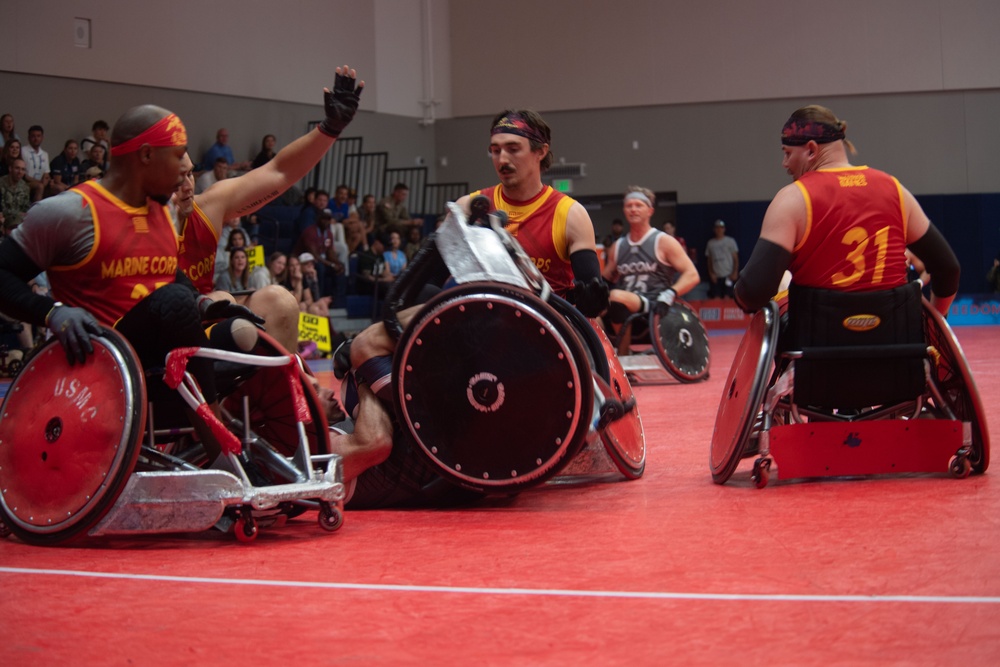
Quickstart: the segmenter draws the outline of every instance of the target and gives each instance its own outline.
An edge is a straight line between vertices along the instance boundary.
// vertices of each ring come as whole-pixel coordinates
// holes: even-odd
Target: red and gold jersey
[[[87,309],[104,325],[112,326],[141,299],[160,286],[174,282],[177,265],[177,235],[166,207],[147,200],[147,205],[139,208],[131,207],[113,195],[96,181],[88,181],[75,187],[90,210],[94,227],[93,247],[84,259],[72,266],[52,266],[47,269],[53,296],[66,304]]]
[[[179,268],[186,274],[200,294],[207,294],[213,290],[213,285],[216,255],[218,244],[218,234],[205,214],[195,202],[192,209],[185,222],[179,238]]]
[[[843,291],[871,291],[893,288],[906,282],[906,261],[904,255],[907,234],[902,189],[895,178],[883,172],[862,166],[820,170],[808,172],[795,182],[804,196],[807,212],[805,234],[794,250],[790,268],[795,284]]]
[[[538,195],[526,202],[509,201],[504,198],[499,185],[472,193],[472,197],[482,194],[491,200],[491,210],[502,210],[508,215],[507,231],[517,240],[556,293],[563,296],[572,289],[574,277],[569,257],[569,245],[566,234],[567,215],[576,201],[546,185]]]

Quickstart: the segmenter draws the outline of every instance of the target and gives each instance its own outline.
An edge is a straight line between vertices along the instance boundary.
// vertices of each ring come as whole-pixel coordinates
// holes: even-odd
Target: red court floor
[[[712,378],[698,385],[668,384],[636,388],[649,448],[646,476],[639,481],[550,487],[460,510],[349,512],[342,531],[326,535],[309,514],[246,545],[217,533],[94,541],[67,548],[31,548],[11,538],[0,542],[0,665],[224,665],[261,664],[334,665],[773,665],[1000,665],[1000,470],[960,481],[944,475],[776,484],[757,491],[750,482],[747,460],[725,487],[711,483],[708,450],[717,404],[740,335],[714,334]],[[987,407],[989,430],[1000,434],[998,329],[965,326],[957,329]]]

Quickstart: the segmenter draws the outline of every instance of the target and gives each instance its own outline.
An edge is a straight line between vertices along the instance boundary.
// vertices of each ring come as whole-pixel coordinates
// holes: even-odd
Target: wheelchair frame
[[[431,260],[415,259],[398,279],[388,299],[391,315],[409,304],[398,295],[412,291],[410,275],[425,275],[427,262],[442,261],[459,286],[446,290],[423,306],[400,337],[394,361],[394,400],[398,422],[404,426],[406,445],[414,449],[426,463],[451,484],[481,494],[514,493],[552,479],[567,467],[575,474],[595,476],[612,472],[633,480],[642,475],[645,463],[644,436],[630,385],[615,356],[609,354],[591,323],[565,301],[551,294],[548,283],[494,214],[490,216],[491,230],[467,225],[462,211],[452,203],[449,215],[433,240]],[[423,359],[433,357],[440,363],[454,365],[461,356],[453,353],[464,337],[450,339],[451,349],[423,335],[447,321],[463,327],[474,321],[488,339],[502,343],[500,323],[494,314],[502,310],[510,314],[510,322],[522,327],[526,336],[536,335],[566,368],[565,390],[574,395],[565,410],[566,424],[555,429],[552,453],[544,455],[536,453],[515,467],[480,466],[469,464],[476,443],[463,443],[459,437],[430,431],[450,428],[452,424],[430,423],[426,417],[446,400],[438,388],[419,379],[429,366]],[[455,406],[476,407],[476,413],[466,412],[468,420],[494,424],[485,431],[516,447],[525,438],[506,437],[502,420],[491,420],[489,412],[499,410],[502,402],[528,398],[532,388],[519,383],[519,391],[512,393],[494,370],[463,370],[461,386],[449,381],[448,400]],[[603,460],[584,469],[570,464],[582,451],[595,451],[598,438],[604,444]],[[388,328],[401,330],[396,321]],[[441,354],[426,352],[432,347]]]
[[[81,366],[71,367],[55,338],[41,347],[30,358],[5,397],[0,422],[0,533],[13,533],[28,544],[55,545],[85,536],[201,531],[214,527],[226,530],[231,527],[240,541],[254,540],[260,526],[275,522],[301,507],[319,509],[319,526],[331,532],[342,526],[344,490],[340,457],[334,454],[311,454],[304,421],[319,418],[323,434],[327,425],[310,386],[299,377],[301,370],[292,355],[263,356],[200,348],[177,349],[168,354],[166,380],[220,441],[224,452],[213,468],[205,469],[156,445],[157,430],[151,419],[147,430],[146,382],[130,344],[114,330],[108,329],[92,339],[96,353]],[[248,401],[243,401],[242,421],[226,413],[228,427],[217,419],[206,404],[197,383],[185,368],[192,356],[273,369],[286,375],[291,392],[297,382],[305,386],[296,402],[299,418],[293,455],[287,458],[251,431]],[[252,459],[260,462],[285,483],[259,485],[252,482],[246,466]],[[26,428],[14,424],[23,400],[36,412]],[[176,436],[186,429],[164,429],[158,436]],[[262,332],[263,341],[276,350],[282,349]],[[80,472],[79,479],[69,480],[66,470]],[[136,471],[139,460],[149,471]],[[108,383],[107,396],[98,395]]]
[[[963,351],[945,319],[924,299],[923,318],[928,355],[925,361],[925,389],[915,400],[840,413],[832,409],[801,408],[793,402],[795,359],[802,356],[798,351],[785,352],[776,360],[776,350],[782,306],[773,301],[754,316],[739,346],[723,392],[710,451],[710,467],[714,481],[722,485],[731,477],[742,459],[756,456],[750,478],[759,489],[767,485],[775,464],[782,479],[909,473],[949,472],[958,478],[985,472],[989,463],[989,441],[984,411]]]

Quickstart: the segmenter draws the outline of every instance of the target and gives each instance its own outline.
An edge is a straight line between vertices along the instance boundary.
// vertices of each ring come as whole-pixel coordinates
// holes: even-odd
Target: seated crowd
[[[257,238],[256,215],[227,221],[219,238],[213,282],[215,289],[231,293],[250,293],[269,285],[283,286],[295,297],[302,312],[324,317],[349,294],[385,296],[389,286],[422,242],[423,219],[411,219],[405,204],[409,188],[398,183],[390,196],[378,202],[374,195],[365,195],[358,206],[356,191],[340,184],[331,197],[327,191],[310,188],[303,193],[293,187],[284,200],[302,206],[294,222],[294,239],[290,253],[273,251],[266,258]],[[61,152],[51,159],[42,147],[44,128],[32,124],[23,143],[15,128],[14,117],[8,113],[0,116],[0,239],[18,225],[32,203],[60,193],[87,180],[102,178],[108,166],[110,126],[103,119],[93,123],[91,133],[80,141],[67,139]],[[194,166],[197,194],[218,182],[268,163],[277,153],[275,135],[265,135],[254,159],[238,163],[229,144],[228,130],[219,129],[215,142]],[[26,325],[14,345],[29,349],[42,335]],[[47,289],[44,273],[36,279],[38,290]]]

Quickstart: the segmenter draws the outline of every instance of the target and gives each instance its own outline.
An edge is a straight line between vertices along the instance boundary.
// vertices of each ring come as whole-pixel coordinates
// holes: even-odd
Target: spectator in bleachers
[[[80,167],[81,171],[85,173],[93,167],[98,168],[102,174],[107,171],[108,165],[107,156],[107,152],[105,148],[102,144],[97,143],[91,145],[86,157],[81,163]]]
[[[25,162],[18,156],[9,163],[8,173],[0,178],[0,212],[4,217],[4,228],[7,233],[19,224],[31,204],[30,189],[25,179]],[[16,143],[12,140],[8,145]]]
[[[236,171],[246,171],[249,167],[251,162],[236,162],[233,152],[229,144],[229,134],[227,128],[220,128],[217,132],[216,137],[216,141],[203,155],[200,165],[200,169],[205,172],[213,170],[219,158],[224,158],[228,167]]]
[[[388,269],[394,279],[400,274],[407,264],[407,257],[401,246],[401,237],[398,232],[392,231],[389,235],[389,248],[383,252],[383,256]]]
[[[345,275],[348,258],[347,247],[344,241],[343,225],[334,222],[332,215],[328,209],[323,209],[317,216],[315,224],[308,227],[303,231],[295,245],[295,253],[300,254],[309,252],[315,259],[321,294],[322,296],[334,295],[337,277]],[[317,202],[321,199],[318,193]]]
[[[383,299],[387,293],[390,285],[394,279],[384,258],[385,247],[377,237],[370,246],[358,250],[358,274],[355,278],[355,292],[362,295],[376,295],[378,299]]]
[[[49,195],[57,194],[79,183],[82,175],[81,164],[79,157],[79,143],[71,138],[65,143],[63,151],[52,160],[50,170]]]
[[[268,258],[265,267],[258,267],[251,274],[251,285],[253,289],[259,289],[268,285],[281,285],[287,276],[287,256],[280,251],[272,252]]]
[[[268,134],[263,137],[260,151],[255,157],[251,163],[251,169],[255,169],[269,162],[276,154],[275,148],[276,144],[276,138],[273,134]]]
[[[384,242],[388,242],[390,232],[404,233],[405,227],[411,217],[406,206],[406,202],[410,189],[403,183],[397,183],[394,187],[391,195],[387,197],[376,207],[375,232]]]
[[[353,209],[356,211],[356,207],[353,207],[349,201],[349,188],[345,185],[338,185],[336,189],[333,197],[329,202],[327,207],[332,213],[334,221],[343,222]]]
[[[206,171],[199,176],[196,181],[196,194],[200,194],[219,181],[226,179],[229,175],[230,165],[224,157],[217,157],[211,170]]]
[[[248,260],[246,248],[240,247],[235,247],[229,252],[228,267],[215,282],[215,289],[233,294],[233,293],[247,291],[250,287],[250,271],[248,267]]]
[[[365,233],[368,237],[370,243],[374,239],[376,219],[375,220],[376,203],[375,196],[371,194],[365,194],[358,210],[360,219],[363,224]]]
[[[2,160],[0,160],[0,176],[5,176],[10,173],[11,166],[14,160],[23,159],[21,156],[21,142],[17,139],[11,139],[6,142],[2,151]]]
[[[356,211],[350,214],[344,223],[345,233],[345,245],[347,246],[348,256],[353,256],[362,250],[367,250],[371,240],[366,235],[364,227]]]
[[[295,231],[296,237],[300,236],[309,227],[315,224],[319,213],[328,208],[329,198],[329,193],[324,190],[316,189],[312,195],[311,201],[307,194],[306,201],[295,222]]]
[[[9,140],[13,139],[19,139],[14,127],[15,123],[13,115],[6,113],[0,116],[0,148],[4,147]]]
[[[245,248],[249,247],[248,237],[245,231],[239,225],[239,218],[225,222],[223,226],[222,232],[219,239],[219,244],[216,256],[214,279],[216,283],[229,267],[229,258],[231,250],[235,248]]]
[[[104,176],[104,172],[100,167],[95,165],[90,167],[86,169],[81,177],[81,182],[92,180],[96,180],[100,179]]]
[[[44,136],[44,129],[39,125],[32,125],[28,131],[28,146],[22,146],[21,157],[25,161],[26,169],[25,177],[30,189],[32,202],[40,200],[44,195],[50,179],[50,162],[48,153],[41,146]]]
[[[329,306],[333,297],[322,295],[315,257],[310,253],[306,252],[299,255],[299,263],[302,275],[303,293],[303,302],[305,306],[305,311],[315,315],[329,317]]]
[[[423,241],[422,230],[418,224],[412,224],[408,231],[408,236],[406,245],[404,250],[407,262],[411,261],[414,255],[419,249],[421,246]],[[423,221],[414,221],[418,223]]]
[[[84,156],[88,156],[93,145],[98,144],[102,145],[107,153],[110,149],[110,145],[107,136],[110,128],[107,122],[102,120],[96,120],[92,126],[92,134],[80,141],[80,151]]]

